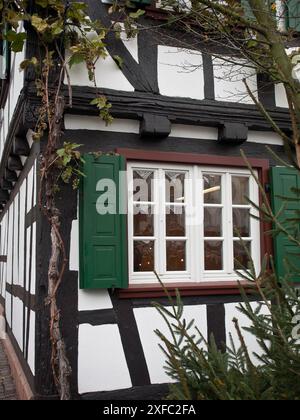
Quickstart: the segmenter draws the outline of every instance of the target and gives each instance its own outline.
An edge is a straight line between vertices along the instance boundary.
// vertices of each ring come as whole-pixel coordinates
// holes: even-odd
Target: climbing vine
[[[1,16],[0,27],[3,39],[10,43],[11,52],[18,53],[24,50],[28,32],[35,38],[37,47],[35,54],[26,58],[20,65],[20,70],[33,72],[36,96],[41,100],[32,139],[41,143],[39,207],[49,224],[51,240],[51,253],[48,266],[48,296],[45,303],[49,308],[50,317],[51,365],[55,384],[61,400],[71,399],[70,382],[71,369],[61,329],[61,312],[57,302],[57,293],[63,281],[67,263],[67,254],[61,232],[60,213],[56,203],[56,197],[62,183],[71,183],[74,189],[78,188],[81,172],[80,168],[83,161],[79,150],[80,145],[62,141],[63,117],[66,107],[72,107],[72,90],[69,69],[76,65],[85,63],[87,74],[95,89],[95,97],[91,104],[98,108],[101,118],[108,124],[112,122],[111,105],[97,87],[95,72],[96,64],[107,57],[105,39],[109,32],[113,32],[118,39],[122,30],[121,25],[115,23],[105,28],[100,21],[93,21],[88,18],[86,4],[74,1],[54,0],[0,0],[0,10]],[[134,12],[124,15],[124,8],[120,8],[119,12],[123,19],[128,36],[133,36],[132,23],[144,12]],[[122,65],[122,57],[114,57],[117,64]],[[67,85],[68,94],[66,99],[64,90]],[[115,8],[110,12],[116,12]]]

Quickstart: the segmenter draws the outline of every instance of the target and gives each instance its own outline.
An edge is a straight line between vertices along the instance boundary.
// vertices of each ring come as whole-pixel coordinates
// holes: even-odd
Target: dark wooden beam
[[[26,138],[24,137],[15,136],[13,143],[13,154],[16,155],[20,156],[24,156],[28,157],[30,153],[30,149]]]
[[[8,192],[2,189],[0,189],[0,202],[1,204],[5,204],[9,199],[9,195]]]
[[[6,168],[4,172],[4,179],[10,182],[17,182],[18,178],[16,172],[10,170]]]
[[[10,191],[13,189],[13,184],[10,182],[4,179],[1,182],[1,187],[3,190]]]
[[[220,127],[219,130],[219,141],[223,143],[230,143],[239,144],[243,143],[247,141],[248,135],[248,128],[245,124],[233,123],[227,123]]]
[[[159,138],[157,139],[165,138],[169,136],[171,132],[171,123],[169,119],[165,117],[160,116],[151,114],[144,114],[141,124],[140,129],[140,133],[141,137]]]
[[[14,171],[22,171],[23,167],[20,157],[15,155],[12,155],[8,157],[8,162],[7,166],[9,170]]]
[[[173,123],[185,124],[202,126],[221,127],[226,123],[245,124],[250,130],[258,130],[271,131],[272,129],[270,125],[257,109],[255,105],[250,105],[238,103],[228,103],[205,99],[201,101],[187,98],[176,98],[159,95],[155,95],[145,92],[126,92],[103,89],[103,93],[112,105],[112,113],[114,117],[121,118],[137,119],[141,120],[146,113],[168,118]],[[66,111],[73,114],[90,115],[97,115],[97,109],[90,104],[95,95],[94,88],[74,86],[72,89],[73,93],[73,108]],[[290,129],[290,121],[287,109],[280,108],[270,110],[270,115],[277,123],[281,129],[285,130]]]

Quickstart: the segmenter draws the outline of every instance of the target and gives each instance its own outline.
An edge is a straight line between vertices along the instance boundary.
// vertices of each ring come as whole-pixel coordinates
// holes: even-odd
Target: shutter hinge
[[[271,191],[271,185],[268,183],[269,184],[265,184],[265,191],[266,193],[270,193]]]

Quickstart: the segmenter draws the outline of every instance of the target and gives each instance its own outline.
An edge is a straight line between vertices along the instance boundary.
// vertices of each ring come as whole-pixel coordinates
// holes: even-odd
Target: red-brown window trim
[[[117,148],[116,153],[125,157],[127,161],[133,161],[164,162],[197,165],[204,165],[241,168],[247,168],[246,163],[242,157],[219,156],[213,155],[170,152],[153,151],[123,148]],[[177,288],[183,296],[230,295],[236,295],[240,294],[239,284],[235,281],[222,282],[187,283],[178,283],[170,284],[166,287],[173,296]],[[164,297],[165,293],[160,285],[154,284],[148,284],[144,285],[129,285],[128,289],[122,289],[118,291],[119,298],[145,298]],[[269,160],[263,159],[249,158],[248,160],[253,169],[257,170],[260,181],[264,187],[269,183],[269,171],[270,167]],[[273,254],[273,248],[272,237],[263,233],[270,229],[270,225],[261,221],[261,255],[269,254]],[[263,200],[260,193],[260,205]],[[243,285],[247,288],[247,283],[243,282]]]

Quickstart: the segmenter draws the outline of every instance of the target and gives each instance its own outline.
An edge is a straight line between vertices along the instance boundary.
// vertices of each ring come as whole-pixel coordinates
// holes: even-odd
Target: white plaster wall
[[[100,131],[113,132],[128,133],[139,134],[139,121],[135,120],[121,119],[115,118],[112,123],[108,125],[99,117],[70,115],[66,114],[64,123],[67,130],[93,130]]]
[[[13,334],[16,339],[21,350],[22,352],[23,350],[23,302],[17,297],[13,297],[13,313],[12,326],[12,330]]]
[[[10,293],[6,292],[5,305],[5,314],[7,322],[10,327],[12,327],[11,307],[12,306],[11,301],[12,297]]]
[[[121,25],[122,30],[121,35],[121,39],[128,50],[137,63],[139,63],[138,50],[138,36],[137,36],[133,38],[128,38],[126,34],[124,24],[120,23],[118,24]]]
[[[34,189],[34,184],[35,170],[34,165],[29,172],[27,176],[27,208],[26,212],[28,213],[31,210],[33,201]]]
[[[278,134],[274,132],[254,131],[249,131],[248,136],[248,142],[256,143],[260,144],[271,145],[283,146],[283,142],[282,138]]]
[[[31,264],[31,284],[30,293],[33,295],[35,295],[36,289],[36,221],[32,226],[32,235],[33,233],[32,239],[33,237],[32,245]],[[28,252],[30,251],[28,247]]]
[[[177,124],[172,124],[172,128],[171,130],[170,137],[183,138],[199,139],[210,140],[218,140],[218,130],[217,128],[209,127],[193,126]]]
[[[13,248],[13,283],[19,285],[19,272],[18,268],[19,262],[19,251],[18,253],[19,247],[19,225],[18,221],[19,217],[18,196],[17,194],[14,200],[14,227]]]
[[[10,123],[12,119],[15,108],[21,91],[24,85],[24,73],[20,71],[20,64],[25,58],[24,52],[16,54],[12,52],[11,60],[11,64],[10,87],[9,94],[4,109],[1,110],[0,119],[2,121],[2,125],[0,131],[0,162],[2,157],[2,156],[6,139],[8,132]]]
[[[72,271],[78,271],[79,273],[79,221],[77,220],[73,220],[72,223],[71,231],[70,248],[69,269]]]
[[[12,265],[13,245],[13,205],[11,205],[8,211],[9,213],[8,242],[7,261],[7,273],[6,282],[10,284],[12,283]]]
[[[78,311],[90,311],[94,310],[111,309],[113,306],[109,294],[107,290],[78,290]],[[70,259],[69,257],[70,265],[70,270],[79,272],[79,224],[78,220],[73,220],[72,223],[71,233],[70,250]]]
[[[100,118],[94,117],[71,115],[65,115],[65,128],[68,130],[80,130],[85,129],[97,131],[124,133],[139,134],[140,122],[136,120],[114,119],[113,123],[107,126]],[[194,125],[172,124],[170,136],[172,138],[183,138],[199,140],[207,140],[218,141],[218,129],[213,127],[198,126]],[[259,131],[249,130],[247,142],[271,145],[283,145],[283,141],[279,135],[270,131]],[[77,265],[71,269],[78,271]]]
[[[87,311],[98,310],[111,309],[113,308],[111,300],[109,294],[107,290],[79,290],[78,295],[78,311]]]
[[[32,227],[30,225],[26,230],[26,257],[25,255],[26,261],[26,270],[25,285],[27,292],[28,290],[28,286],[31,273],[29,272],[30,270],[30,243],[31,231]]]
[[[7,214],[5,214],[2,221],[1,226],[1,255],[7,255]],[[0,280],[0,293],[3,298],[5,298],[6,284],[6,270],[7,264],[3,262],[1,263],[0,264],[0,270],[1,275]]]
[[[78,386],[80,394],[99,391],[106,391],[130,388],[132,385],[123,349],[118,327],[114,325],[94,326],[84,324],[79,326],[78,373]]]
[[[285,108],[289,108],[288,102],[285,90],[283,84],[276,84],[275,87],[275,102],[277,107]]]
[[[237,309],[238,303],[225,304],[225,308],[226,320],[225,318],[226,326],[226,338],[228,347],[231,347],[230,342],[230,334],[232,335],[233,341],[236,348],[238,349],[241,347],[237,332],[234,325],[232,321],[235,317],[239,320],[239,324],[242,330],[246,345],[247,345],[250,352],[251,359],[254,364],[259,365],[259,360],[255,357],[254,353],[260,355],[263,353],[262,350],[257,342],[255,337],[249,332],[244,330],[243,328],[249,328],[252,324],[250,320],[243,314]],[[269,313],[266,307],[267,306],[263,306],[260,313],[265,315]],[[254,311],[259,305],[257,302],[253,302],[251,305]]]
[[[98,60],[95,70],[95,75],[96,79],[97,87],[131,92],[134,91],[134,87],[130,83],[119,68],[113,59],[108,55],[104,60],[102,59]],[[83,62],[82,64],[74,65],[69,71],[71,83],[74,86],[83,86],[94,87],[94,82],[90,82],[87,71],[86,66]]]
[[[214,58],[213,61],[214,74],[215,92],[215,99],[219,101],[233,102],[237,102],[245,104],[254,104],[247,92],[246,87],[243,82],[243,79],[246,79],[251,90],[257,98],[257,77],[254,69],[245,67],[246,62],[241,60],[241,64],[233,64],[218,58]]]
[[[30,368],[34,376],[35,374],[35,329],[36,317],[35,312],[31,311],[30,312],[30,318],[29,331],[28,352],[28,359],[27,361]]]
[[[204,85],[203,64],[202,55],[201,53],[188,50],[183,50],[178,48],[165,46],[158,46],[158,78],[160,93],[163,95],[173,97],[183,97],[202,100],[204,97]]]
[[[25,211],[24,211],[26,207],[25,200],[26,202],[26,184],[24,181],[21,187],[19,195],[20,195],[20,223],[19,244],[19,283],[23,288],[25,279],[24,278],[24,269],[25,259],[24,252],[25,230]]]
[[[170,333],[165,322],[156,309],[151,307],[149,308],[138,308],[134,309],[134,313],[138,328],[148,368],[151,381],[152,384],[156,384],[170,382],[170,378],[167,375],[164,369],[166,358],[159,346],[161,342],[154,332],[157,329],[168,338],[171,339]],[[194,319],[195,323],[206,339],[207,337],[207,318],[206,305],[196,305],[194,306],[185,306],[184,311],[184,316],[188,322]]]

